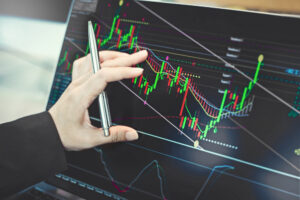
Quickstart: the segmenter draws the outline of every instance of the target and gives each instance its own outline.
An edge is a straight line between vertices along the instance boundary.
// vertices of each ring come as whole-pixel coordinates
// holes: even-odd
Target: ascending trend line
[[[139,178],[149,169],[154,165],[157,171],[157,176],[160,182],[160,189],[161,195],[164,200],[168,200],[167,199],[165,196],[163,186],[163,179],[162,179],[160,170],[162,170],[162,169],[159,165],[157,160],[154,160],[144,167],[132,181],[123,189],[120,188],[116,182],[111,174],[105,161],[104,160],[103,155],[103,151],[99,148],[94,148],[94,150],[100,154],[100,160],[103,165],[106,172],[114,187],[121,193],[126,193]]]
[[[174,29],[193,42],[199,46],[221,61],[229,67],[230,67],[235,70],[243,76],[252,82],[254,81],[253,79],[240,70],[230,63],[228,62],[220,56],[215,53],[211,50],[207,48],[207,47],[200,43],[196,40],[168,21],[152,10],[140,2],[136,0],[133,0],[134,2],[149,12]],[[300,111],[298,110],[288,103],[271,91],[259,83],[256,83],[257,87],[258,86],[266,92],[288,107],[293,110],[300,115]]]
[[[207,178],[205,182],[202,186],[200,190],[197,194],[195,198],[195,200],[197,200],[198,199],[205,188],[207,184],[211,178],[211,177],[215,171],[217,169],[221,169],[221,170],[220,174],[224,174],[222,173],[229,169],[233,170],[234,168],[233,166],[227,165],[220,165],[222,166],[217,166],[213,167],[213,168]]]

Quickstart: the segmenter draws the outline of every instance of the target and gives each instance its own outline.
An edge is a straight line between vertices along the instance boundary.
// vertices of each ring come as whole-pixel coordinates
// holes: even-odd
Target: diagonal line
[[[229,67],[230,67],[235,70],[243,76],[249,80],[253,82],[253,79],[237,68],[215,53],[211,50],[206,47],[190,36],[165,19],[149,8],[140,2],[136,0],[134,0],[134,2],[152,14],[180,33],[205,50],[221,61]],[[257,81],[256,85],[258,86],[266,92],[288,107],[293,110],[300,115],[300,111],[295,108],[280,97],[259,83]]]
[[[71,43],[73,45],[79,50],[83,53],[85,54],[85,50],[84,52],[83,49],[80,47],[69,38],[70,37],[65,37],[65,39]]]
[[[300,169],[288,160],[274,149],[262,140],[255,135],[245,127],[232,118],[230,116],[229,118],[230,120],[237,125],[243,130],[254,138],[261,143],[272,152],[278,156],[278,157],[284,161],[289,165],[295,169],[296,169],[296,171],[300,172]]]

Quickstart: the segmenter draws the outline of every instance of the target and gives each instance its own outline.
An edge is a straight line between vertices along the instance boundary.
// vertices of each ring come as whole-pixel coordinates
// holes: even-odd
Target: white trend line
[[[85,54],[85,50],[84,52],[83,49],[73,42],[69,37],[66,37],[64,38],[72,44],[83,53]]]

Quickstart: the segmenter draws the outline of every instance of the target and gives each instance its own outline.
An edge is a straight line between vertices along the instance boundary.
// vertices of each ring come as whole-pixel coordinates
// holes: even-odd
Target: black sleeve
[[[58,133],[51,115],[47,112],[42,113],[22,118],[15,121],[3,124],[0,125],[0,197],[8,196],[36,183],[40,182],[48,177],[64,170],[67,168],[64,149],[60,140]]]

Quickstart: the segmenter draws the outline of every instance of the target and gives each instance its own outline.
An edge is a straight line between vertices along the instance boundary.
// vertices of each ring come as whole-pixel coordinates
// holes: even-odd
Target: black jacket
[[[50,176],[65,170],[67,167],[64,149],[61,142],[56,128],[51,116],[47,111],[42,113],[22,118],[15,121],[3,124],[0,125],[0,197],[8,196],[28,187],[45,179]]]

